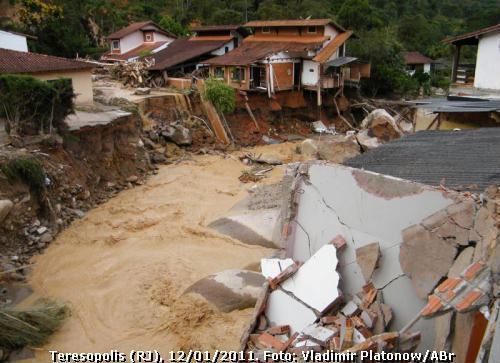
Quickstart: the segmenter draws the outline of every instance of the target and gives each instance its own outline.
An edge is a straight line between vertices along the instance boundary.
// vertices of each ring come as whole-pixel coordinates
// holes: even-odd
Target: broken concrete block
[[[459,226],[466,229],[471,229],[473,226],[474,220],[475,206],[475,202],[472,200],[467,200],[459,203],[453,204],[446,209],[448,214],[455,223]]]
[[[370,244],[360,247],[356,249],[356,259],[359,266],[366,281],[370,281],[371,278],[375,269],[378,265],[378,263],[380,256],[380,247],[378,241]]]
[[[393,117],[384,109],[376,109],[369,114],[361,123],[361,127],[369,130],[368,135],[379,139],[385,141],[389,141],[401,137],[403,134]]]
[[[353,301],[349,301],[341,310],[341,311],[346,317],[350,317],[358,314],[360,310],[358,306]]]
[[[299,332],[303,330],[307,326],[313,323],[317,318],[316,314],[309,308],[294,298],[279,289],[274,291],[270,294],[267,302],[265,314],[269,322],[270,326],[289,325],[292,333]]]
[[[332,329],[323,327],[315,323],[308,326],[302,330],[297,339],[301,340],[305,337],[309,338],[323,346],[326,346],[330,339],[338,333],[338,329]]]
[[[468,247],[462,251],[455,260],[448,273],[448,277],[451,278],[460,276],[461,272],[468,266],[472,263],[472,261],[474,253],[474,247]]]
[[[290,332],[290,326],[288,325],[281,325],[279,326],[275,326],[268,329],[267,332],[268,333],[272,335],[280,335],[285,334]]]
[[[470,230],[461,227],[451,220],[450,216],[436,231],[437,236],[439,237],[458,244],[466,247],[469,243],[469,238]]]
[[[340,277],[336,269],[338,261],[336,253],[336,249],[333,245],[329,244],[322,247],[308,260],[302,265],[296,273],[281,284],[282,289],[291,293],[309,306],[322,313],[328,308],[337,303],[341,296],[338,287]]]
[[[438,351],[449,351],[451,347],[451,326],[452,322],[453,312],[449,312],[443,315],[435,317],[435,326],[436,332],[435,337],[435,344],[434,349]]]
[[[346,242],[344,238],[340,235],[335,236],[330,242],[331,244],[335,246],[335,248],[339,251],[343,250],[346,246]]]
[[[363,310],[361,313],[360,317],[363,321],[367,328],[372,329],[374,326],[377,319],[377,315],[373,313],[368,310]]]
[[[363,152],[366,152],[380,146],[380,142],[379,142],[378,138],[374,137],[368,135],[368,130],[363,130],[356,134],[356,139],[358,143],[359,143],[361,147]]]
[[[352,158],[360,154],[360,149],[359,145],[354,137],[338,136],[329,136],[323,136],[320,142],[318,142],[318,155],[321,160],[327,160],[334,163],[341,163],[348,159]]]
[[[195,293],[200,295],[213,304],[222,312],[230,312],[234,310],[240,310],[254,307],[265,283],[264,277],[260,274],[255,272],[242,270],[226,270],[202,279],[190,286],[184,293]]]
[[[291,258],[285,259],[279,259],[275,258],[273,259],[261,259],[261,271],[263,276],[267,278],[274,278],[281,274],[285,269],[294,264],[294,262]]]
[[[453,263],[457,250],[455,246],[448,242],[442,239],[437,237],[420,225],[416,225],[403,230],[403,244],[401,245],[399,259],[402,269],[407,276],[411,278],[412,284],[418,296],[423,299],[432,291],[441,278],[445,276]]]
[[[317,145],[315,141],[311,139],[307,139],[303,141],[302,142],[300,146],[300,153],[306,157],[315,158],[317,157],[318,153],[318,149]]]

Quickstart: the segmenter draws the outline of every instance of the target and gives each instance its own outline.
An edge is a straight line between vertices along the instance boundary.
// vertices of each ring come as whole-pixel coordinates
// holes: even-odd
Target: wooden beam
[[[459,66],[460,52],[461,45],[455,45],[454,54],[453,53],[452,69],[451,82],[454,83],[456,82],[458,66]]]

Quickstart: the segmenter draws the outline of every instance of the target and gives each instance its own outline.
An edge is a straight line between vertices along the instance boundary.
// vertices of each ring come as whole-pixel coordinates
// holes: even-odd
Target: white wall
[[[120,40],[120,50],[121,54],[123,54],[141,45],[144,41],[143,32],[141,31],[136,31],[124,37]]]
[[[0,30],[0,48],[8,49],[17,51],[28,52],[28,49],[26,37],[21,35],[15,34]]]
[[[75,104],[80,105],[88,105],[93,104],[93,96],[92,73],[92,69],[86,69],[82,70],[70,70],[66,71],[41,73],[33,73],[29,75],[39,79],[44,80],[55,80],[61,78],[70,78],[72,81],[73,90],[76,95]]]
[[[488,34],[480,38],[478,47],[474,85],[473,87],[485,89],[500,90],[500,32]]]
[[[161,34],[157,32],[155,32],[154,35],[154,40],[155,42],[164,41],[171,42],[175,39],[174,38],[167,36],[163,34]]]
[[[339,33],[334,27],[330,25],[326,25],[325,27],[324,34],[326,36],[330,36],[330,40],[333,40]]]
[[[213,55],[220,56],[226,53],[225,50],[226,47],[228,47],[228,51],[230,51],[234,49],[234,42],[235,41],[231,40],[223,46],[210,53]]]
[[[306,86],[310,86],[317,85],[317,83],[319,79],[319,63],[312,61],[308,60],[304,60],[303,62],[303,66],[301,80],[302,84]]]

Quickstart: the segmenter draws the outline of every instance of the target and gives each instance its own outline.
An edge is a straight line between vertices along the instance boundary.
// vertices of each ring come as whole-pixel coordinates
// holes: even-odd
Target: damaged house
[[[210,67],[210,74],[225,81],[234,88],[244,91],[266,92],[270,98],[276,92],[302,89],[316,92],[318,105],[322,104],[321,98],[322,92],[347,86],[357,86],[362,78],[370,76],[370,65],[359,62],[356,58],[346,56],[346,42],[353,36],[353,32],[345,29],[328,19],[301,19],[299,20],[252,21],[243,26],[253,30],[253,34],[245,38],[239,47],[223,55],[208,60],[203,63]]]
[[[120,62],[132,61],[144,56],[153,54],[163,49],[177,38],[175,35],[162,28],[157,24],[152,21],[145,21],[133,23],[111,34],[107,38],[110,46],[110,50],[100,57],[103,61]]]
[[[237,47],[248,33],[241,25],[215,25],[213,26],[201,26],[192,28],[194,35],[190,37],[177,39],[163,49],[152,55],[156,63],[150,67],[151,71],[166,73],[170,75],[190,73],[199,68],[199,64],[210,58],[222,55],[229,52]]]

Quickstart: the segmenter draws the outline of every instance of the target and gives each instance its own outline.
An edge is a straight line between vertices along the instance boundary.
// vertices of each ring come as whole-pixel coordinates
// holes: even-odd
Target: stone
[[[368,135],[368,130],[362,130],[356,135],[356,139],[357,141],[360,145],[363,152],[365,152],[371,150],[380,146],[380,142],[379,142],[378,138],[374,137]]]
[[[39,236],[40,235],[44,234],[48,229],[47,227],[43,226],[42,226],[38,228],[37,227],[36,232]]]
[[[448,272],[452,265],[457,252],[456,246],[442,239],[437,237],[420,225],[415,225],[402,230],[403,242],[400,249],[399,260],[403,272],[411,279],[412,285],[418,297],[424,299],[431,293],[436,285]]]
[[[168,159],[177,158],[183,156],[184,152],[183,149],[182,149],[174,143],[168,142],[167,142],[164,149],[165,149],[164,154]]]
[[[45,244],[52,242],[53,238],[52,234],[48,232],[45,232],[40,238],[39,242]]]
[[[233,269],[235,270],[225,270],[215,274],[206,277],[198,281],[189,287],[183,294],[195,293],[200,295],[208,301],[215,305],[220,311],[227,313],[236,310],[241,310],[254,307],[263,289],[265,282],[265,278],[259,273],[251,271]]]
[[[151,93],[151,89],[149,88],[143,87],[145,88],[137,88],[134,93],[134,95],[149,95]]]
[[[128,177],[127,176],[126,181],[132,183],[136,183],[139,179],[140,178],[136,175],[133,175]]]
[[[359,145],[356,141],[355,137],[348,137],[339,135],[337,136],[323,136],[320,142],[318,142],[318,155],[321,160],[325,160],[330,161],[334,163],[341,163],[348,159],[352,158],[360,154],[360,149]]]
[[[160,164],[167,162],[167,158],[163,155],[159,153],[152,153],[151,156],[151,160],[153,163]]]
[[[373,111],[362,121],[361,126],[364,129],[368,129],[368,136],[376,137],[380,140],[385,141],[389,141],[401,137],[403,134],[396,123],[394,119],[386,110],[382,109],[377,109]]]
[[[2,199],[4,200],[0,200],[0,223],[2,223],[8,215],[12,209],[14,205],[13,202],[7,199]]]
[[[378,242],[373,242],[375,243],[368,244],[362,247],[356,249],[356,260],[361,270],[366,282],[370,281],[371,278],[375,269],[378,265],[378,262],[381,255],[380,251],[380,247]]]
[[[171,141],[180,146],[184,146],[191,145],[192,141],[192,137],[189,129],[181,125],[177,124],[171,124],[165,128],[165,130],[161,132],[161,135],[169,141]]]
[[[300,153],[301,154],[305,156],[305,157],[312,158],[317,158],[318,154],[318,149],[317,145],[315,141],[311,139],[307,139],[301,142],[299,149]]]

